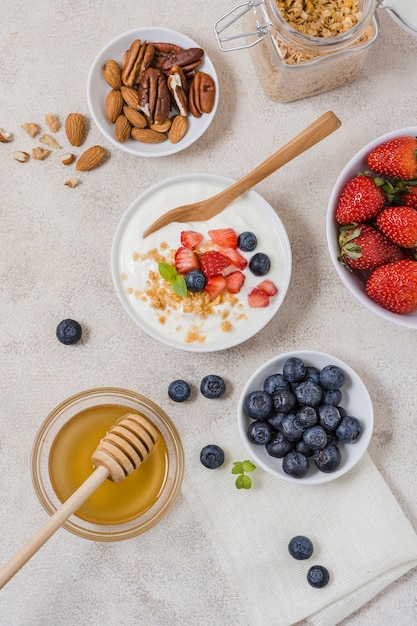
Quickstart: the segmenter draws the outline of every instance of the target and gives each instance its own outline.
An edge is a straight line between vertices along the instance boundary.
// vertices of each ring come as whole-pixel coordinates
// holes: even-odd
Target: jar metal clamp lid
[[[231,9],[217,20],[214,25],[214,34],[219,47],[223,51],[231,51],[249,48],[257,44],[263,40],[268,30],[272,24],[265,13],[264,6],[264,0],[250,0],[240,4]],[[245,14],[252,10],[256,15],[261,17],[262,20],[256,19],[256,30],[244,33],[240,32],[233,32],[233,25],[237,24]],[[247,39],[248,43],[241,43],[233,46],[233,42],[240,39]],[[230,29],[232,31],[229,35],[225,33]]]

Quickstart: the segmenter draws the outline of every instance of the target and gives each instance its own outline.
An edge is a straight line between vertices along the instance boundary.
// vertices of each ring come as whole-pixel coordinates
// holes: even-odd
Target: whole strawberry
[[[410,207],[402,206],[386,207],[377,217],[376,223],[378,228],[392,241],[396,244],[405,248],[417,248],[417,210]]]
[[[406,252],[392,242],[381,232],[372,226],[367,224],[354,224],[356,225],[341,226],[339,235],[340,255],[339,260],[345,264],[349,269],[366,270],[370,270],[388,263],[405,258]]]
[[[415,209],[417,209],[417,186],[406,186],[406,191],[401,194],[402,204],[405,206],[411,207]]]
[[[374,178],[359,174],[349,181],[344,188],[340,196],[335,215],[337,222],[341,224],[350,224],[354,222],[364,222],[375,217],[384,206],[385,198],[382,188],[376,184]]]
[[[383,175],[406,180],[413,180],[417,178],[417,138],[409,136],[402,136],[385,142],[374,148],[369,154],[367,158],[367,165],[372,171]]]
[[[402,314],[407,314],[417,311],[417,261],[411,260],[402,260],[381,266],[375,269],[370,276],[366,284],[366,291],[369,297],[383,308],[395,313]]]

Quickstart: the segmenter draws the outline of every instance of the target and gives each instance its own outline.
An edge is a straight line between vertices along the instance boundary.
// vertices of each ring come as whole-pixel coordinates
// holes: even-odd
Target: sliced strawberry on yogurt
[[[201,255],[200,260],[201,269],[204,274],[207,278],[219,274],[226,268],[230,265],[230,259],[221,253],[215,250],[211,250]]]
[[[236,249],[228,247],[230,248],[222,248],[221,253],[229,259],[231,264],[237,268],[241,270],[245,269],[248,263],[247,259]]]
[[[215,244],[221,247],[228,248],[237,248],[238,237],[236,233],[233,228],[229,227],[228,228],[216,229],[209,230],[208,233],[209,236]]]
[[[174,261],[176,269],[178,273],[185,274],[194,269],[200,269],[200,264],[198,255],[194,251],[189,248],[182,246],[176,251]]]
[[[188,230],[186,231],[182,231],[180,235],[181,245],[184,247],[192,249],[196,247],[203,241],[204,237],[201,233],[196,231]]]
[[[229,292],[234,294],[238,293],[241,289],[244,283],[245,279],[245,275],[241,272],[237,270],[237,271],[232,272],[225,277],[226,283],[226,288]]]
[[[273,296],[277,294],[278,293],[278,289],[272,281],[268,280],[263,280],[258,286],[259,289],[261,289],[266,292],[269,296]]]
[[[213,300],[225,289],[226,285],[226,279],[220,274],[209,277],[207,281],[205,288],[205,290],[208,294],[211,300]]]
[[[250,307],[254,308],[258,308],[267,307],[269,304],[269,295],[262,289],[258,287],[254,287],[248,294],[248,303]]]

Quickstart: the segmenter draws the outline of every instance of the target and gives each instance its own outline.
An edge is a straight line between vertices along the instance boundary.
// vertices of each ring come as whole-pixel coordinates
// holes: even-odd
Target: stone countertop
[[[156,0],[149,6],[135,2],[59,0],[53,3],[20,1],[3,5],[0,29],[0,127],[15,134],[12,144],[0,144],[0,305],[1,333],[0,386],[1,564],[7,561],[46,520],[32,486],[29,460],[34,437],[45,416],[62,400],[83,389],[106,386],[131,388],[154,400],[170,414],[182,435],[187,435],[220,409],[197,399],[179,406],[167,399],[167,384],[179,375],[196,387],[203,376],[214,372],[227,379],[230,391],[221,410],[234,415],[241,388],[255,367],[279,352],[311,348],[335,355],[350,364],[363,378],[373,398],[376,422],[369,453],[412,524],[417,529],[417,482],[409,479],[416,469],[414,437],[409,432],[415,426],[415,333],[377,318],[352,299],[333,269],[325,238],[326,205],[335,179],[344,165],[364,144],[391,130],[417,124],[415,100],[417,41],[380,11],[381,36],[372,48],[360,78],[336,90],[287,105],[268,101],[259,86],[247,51],[221,53],[214,40],[212,24],[234,4],[215,0],[198,13],[194,3]],[[205,172],[240,178],[326,110],[333,110],[343,123],[332,140],[315,147],[257,186],[257,191],[277,210],[288,232],[293,254],[293,273],[289,292],[276,318],[256,338],[222,353],[192,354],[163,346],[139,331],[120,306],[111,281],[109,255],[113,234],[124,211],[141,192],[164,178],[191,172]],[[248,626],[228,583],[210,537],[202,536],[196,517],[181,495],[171,512],[155,529],[139,538],[114,544],[86,542],[61,529],[0,593],[1,622],[13,626],[69,625],[110,626],[118,624],[156,626]],[[88,112],[85,85],[90,65],[101,48],[115,36],[136,27],[159,25],[181,31],[200,43],[215,64],[220,84],[220,104],[212,125],[198,143],[173,157],[144,160],[114,149],[100,134]],[[88,145],[103,144],[111,157],[101,168],[80,175],[81,184],[73,190],[63,185],[66,174],[56,158],[18,164],[12,157],[13,149],[31,150],[35,142],[20,129],[23,122],[41,122],[50,110],[62,121],[72,110],[84,113],[89,121]],[[399,624],[408,626],[417,622],[417,572],[412,571],[343,622],[343,626]],[[78,320],[85,329],[82,343],[68,348],[56,342],[56,323],[69,316]]]

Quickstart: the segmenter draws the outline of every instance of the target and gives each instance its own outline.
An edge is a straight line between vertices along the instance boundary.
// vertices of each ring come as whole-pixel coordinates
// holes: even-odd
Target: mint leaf
[[[187,297],[187,289],[185,279],[183,275],[177,272],[176,268],[174,266],[164,262],[158,262],[158,270],[162,278],[167,281],[171,283],[171,287],[176,294],[182,297]]]
[[[234,462],[233,464],[232,471],[231,469],[232,474],[242,474],[243,472],[243,464],[240,462]]]
[[[186,297],[187,295],[187,291],[186,282],[184,276],[177,274],[177,275],[171,282],[171,286],[174,292],[178,295],[182,297]]]
[[[256,469],[256,467],[251,461],[247,460],[242,463],[243,471],[246,472],[251,472]]]
[[[235,484],[238,489],[250,489],[252,485],[252,481],[250,477],[245,474],[245,472],[251,472],[257,468],[250,460],[246,460],[242,462],[234,462],[231,471],[232,474],[238,474],[236,479]]]
[[[159,262],[158,265],[158,270],[162,278],[170,282],[174,280],[178,274],[174,266],[164,262]]]
[[[242,485],[244,489],[250,489],[252,485],[252,481],[250,477],[246,475],[242,475]]]
[[[235,484],[238,489],[240,489],[244,488],[244,476],[243,474],[239,474],[239,475],[236,479]]]

